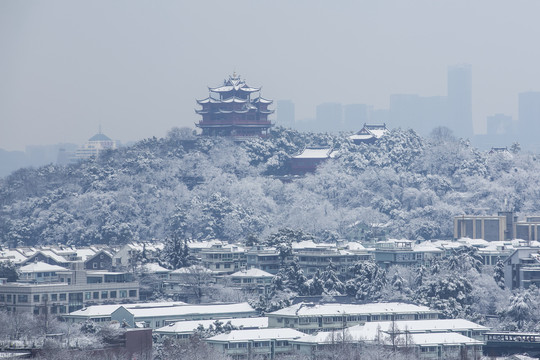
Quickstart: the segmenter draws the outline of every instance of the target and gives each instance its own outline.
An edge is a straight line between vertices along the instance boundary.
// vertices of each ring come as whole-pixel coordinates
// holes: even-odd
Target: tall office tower
[[[536,151],[540,150],[540,145],[538,139],[538,134],[540,130],[540,92],[536,92],[530,91],[530,92],[519,93],[518,117],[519,115],[518,124],[518,141],[526,148],[530,150]]]
[[[324,103],[317,106],[316,111],[316,118],[315,131],[332,132],[339,131],[343,129],[342,124],[342,105],[339,103]]]
[[[390,94],[390,103],[389,112],[390,118],[389,123],[390,127],[400,127],[405,129],[410,128],[418,131],[420,114],[420,97],[416,94]]]
[[[277,117],[276,121],[279,126],[290,128],[294,127],[295,121],[295,107],[294,103],[290,100],[277,100]]]
[[[511,116],[503,114],[495,114],[487,117],[486,122],[487,120],[487,135],[506,135],[511,136],[514,132],[512,118]]]
[[[361,129],[365,123],[369,122],[368,117],[368,109],[367,105],[363,104],[348,104],[343,107],[344,117],[344,130],[349,131],[357,131]]]
[[[448,108],[448,127],[455,133],[457,137],[468,138],[472,138],[473,134],[472,105],[472,83],[471,66],[468,64],[462,64],[448,67],[447,82]]]

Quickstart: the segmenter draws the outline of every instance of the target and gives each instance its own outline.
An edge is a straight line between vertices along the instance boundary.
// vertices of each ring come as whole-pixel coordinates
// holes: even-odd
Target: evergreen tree
[[[493,277],[497,285],[503,290],[505,289],[504,268],[504,264],[503,262],[499,257],[494,268],[494,272]]]

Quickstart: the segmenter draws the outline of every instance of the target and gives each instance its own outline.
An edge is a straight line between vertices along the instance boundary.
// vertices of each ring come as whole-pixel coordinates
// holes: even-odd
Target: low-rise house
[[[279,250],[274,247],[267,247],[259,245],[250,248],[246,253],[247,267],[248,269],[255,268],[262,270],[274,275],[278,273],[280,267],[281,261],[280,254]]]
[[[176,300],[199,303],[202,299],[204,290],[215,284],[218,274],[200,265],[193,265],[169,272],[169,279],[163,281],[163,290],[166,295]]]
[[[316,273],[317,271],[322,272],[332,263],[341,274],[345,274],[349,268],[359,261],[365,261],[371,259],[371,255],[363,247],[355,246],[350,250],[347,248],[348,244],[344,246],[339,246],[334,243],[316,243],[311,241],[292,242],[292,254],[298,258],[298,265],[301,267],[305,274],[310,276]]]
[[[256,330],[234,330],[229,333],[217,335],[209,338],[205,340],[208,344],[218,350],[223,351],[226,355],[230,356],[234,359],[251,359],[257,357],[263,357],[267,359],[274,359],[276,355],[281,355],[288,354],[293,352],[292,341],[302,338],[307,335],[293,329],[258,329]]]
[[[108,251],[102,249],[92,255],[88,256],[83,260],[85,264],[85,269],[90,270],[106,270],[111,271],[113,267],[113,255]]]
[[[138,322],[145,327],[158,328],[164,326],[173,321],[186,320],[201,320],[249,317],[254,317],[259,314],[247,303],[227,304],[215,304],[193,305],[157,308],[130,308],[120,307],[111,314],[111,319],[117,321],[130,327],[135,327]]]
[[[236,287],[242,290],[247,292],[256,294],[265,295],[269,294],[272,281],[274,275],[271,274],[259,269],[253,268],[248,270],[241,270],[230,275],[223,277],[227,282],[231,282],[233,287]]]
[[[376,263],[383,268],[387,268],[393,265],[408,266],[416,266],[422,261],[421,254],[413,250],[413,241],[404,239],[400,240],[393,239],[386,241],[380,241],[375,244],[375,249],[373,252],[374,258]]]
[[[300,303],[267,314],[270,328],[279,327],[294,328],[307,333],[311,333],[319,331],[330,331],[336,329],[342,329],[354,325],[363,324],[367,322],[378,321],[401,320],[419,320],[438,319],[438,312],[431,310],[427,307],[410,304],[393,302],[389,303],[350,304],[328,303],[324,304]]]
[[[44,283],[59,282],[59,273],[65,273],[70,271],[64,267],[53,265],[42,262],[36,262],[34,263],[29,263],[26,265],[22,266],[18,269],[19,277],[19,282],[38,283]]]
[[[505,285],[510,289],[523,288],[527,288],[534,284],[538,287],[540,287],[540,248],[517,248],[504,262]]]
[[[163,242],[132,242],[125,245],[116,252],[113,257],[113,266],[118,269],[127,269],[131,270],[137,267],[141,262],[143,257],[149,261],[154,261],[158,259],[160,254],[164,247]]]
[[[202,265],[208,269],[218,274],[231,274],[241,269],[246,268],[246,250],[241,246],[234,244],[222,244],[213,244],[211,247],[202,249],[200,253]]]
[[[262,329],[268,327],[268,317],[251,317],[249,318],[237,318],[213,320],[176,321],[155,330],[154,333],[161,336],[167,336],[179,339],[188,339],[193,335],[199,326],[202,326],[206,329],[215,325],[216,321],[219,321],[222,325],[230,323],[234,327],[244,330],[255,329]]]

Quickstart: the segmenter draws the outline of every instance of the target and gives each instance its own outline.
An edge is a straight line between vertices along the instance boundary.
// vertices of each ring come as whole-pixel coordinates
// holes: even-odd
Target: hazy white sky
[[[273,99],[292,99],[296,105],[297,119],[314,116],[316,105],[323,102],[365,103],[386,109],[391,93],[417,93],[421,95],[446,95],[446,66],[458,63],[471,63],[473,75],[473,115],[477,131],[482,131],[486,115],[505,113],[517,118],[517,93],[540,89],[540,0],[408,0],[324,1],[256,0],[236,1],[44,0],[1,0],[0,5],[0,148],[19,151],[29,144],[81,143],[97,132],[100,123],[106,135],[124,142],[152,136],[164,136],[172,126],[192,126],[200,118],[194,113],[195,99],[207,97],[207,86],[215,86],[235,70],[253,86],[263,86],[263,96]]]

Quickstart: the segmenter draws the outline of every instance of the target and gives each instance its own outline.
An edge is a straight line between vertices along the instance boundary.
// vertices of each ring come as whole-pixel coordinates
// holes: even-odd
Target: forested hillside
[[[277,128],[265,139],[256,138],[239,144],[220,138],[196,138],[186,129],[172,129],[166,138],[144,140],[133,146],[104,153],[98,159],[65,167],[52,165],[34,169],[20,169],[0,181],[0,241],[11,246],[54,243],[75,244],[109,243],[118,244],[133,240],[163,239],[173,233],[189,239],[219,238],[225,240],[262,239],[282,228],[298,229],[322,239],[340,237],[365,240],[372,237],[375,224],[390,237],[417,239],[448,238],[452,236],[453,216],[466,213],[493,213],[504,208],[514,209],[519,215],[540,213],[540,165],[535,155],[520,153],[518,147],[513,147],[512,152],[488,154],[472,147],[465,141],[455,139],[443,129],[434,132],[429,139],[420,138],[413,130],[396,129],[373,145],[353,145],[345,135],[313,134]],[[285,180],[290,156],[309,145],[314,146],[332,146],[340,151],[338,156],[319,168],[317,173]]]

